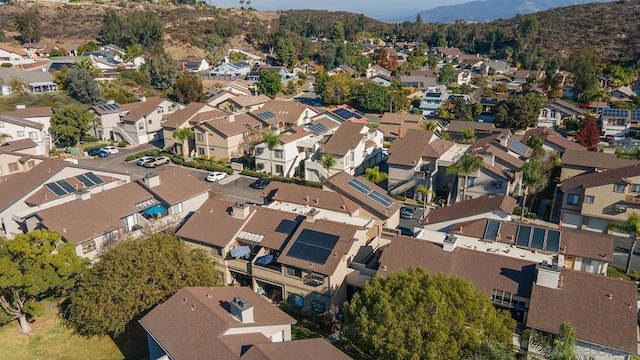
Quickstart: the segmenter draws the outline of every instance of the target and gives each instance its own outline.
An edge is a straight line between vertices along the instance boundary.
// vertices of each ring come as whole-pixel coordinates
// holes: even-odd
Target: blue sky
[[[341,10],[364,14],[378,19],[390,21],[398,21],[408,19],[413,19],[418,11],[429,9],[442,5],[447,5],[463,3],[471,0],[430,0],[426,1],[406,0],[318,0],[314,1],[302,0],[252,0],[251,6],[259,10],[298,9],[303,9],[307,8],[333,10]],[[239,0],[208,0],[215,6],[226,7],[239,7]]]

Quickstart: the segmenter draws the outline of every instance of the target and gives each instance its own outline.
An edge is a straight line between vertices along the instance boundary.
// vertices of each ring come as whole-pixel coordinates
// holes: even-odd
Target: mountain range
[[[526,14],[533,13],[553,8],[595,2],[610,2],[610,0],[527,0],[523,1],[519,0],[479,0],[460,4],[440,6],[432,9],[419,11],[423,22],[428,23],[436,22],[441,23],[450,23],[460,19],[470,22],[485,22],[500,19],[505,19],[513,17],[518,14]],[[407,20],[413,21],[415,17]]]

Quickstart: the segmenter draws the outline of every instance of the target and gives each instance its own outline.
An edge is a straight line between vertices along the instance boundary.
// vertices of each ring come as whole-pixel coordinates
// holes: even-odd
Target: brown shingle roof
[[[393,113],[385,112],[380,120],[380,124],[392,124],[399,125],[405,123],[419,123],[423,120],[422,115],[418,114],[398,113]]]
[[[469,128],[470,128],[477,132],[489,132],[494,131],[495,127],[493,123],[488,123],[471,121],[467,121],[451,120],[447,126],[447,132],[454,133],[459,133]]]
[[[305,205],[313,207],[352,215],[358,212],[360,208],[357,204],[339,193],[295,184],[272,181],[263,192],[263,196],[268,202],[275,201],[280,201],[286,203]]]
[[[264,237],[259,246],[265,247],[270,249],[281,250],[286,241],[294,232],[302,219],[300,219],[298,214],[281,211],[264,207],[256,207],[255,212],[242,228],[242,230],[250,233],[263,235]]]
[[[620,183],[626,182],[626,178],[637,176],[640,176],[640,164],[637,164],[621,168],[611,169],[606,171],[593,173],[584,174],[569,178],[564,181],[561,186],[561,190],[565,191],[570,189],[579,188],[577,187],[587,188],[609,184]]]
[[[273,100],[269,100],[261,109],[261,111],[270,111],[286,123],[289,124],[295,124],[301,118],[304,113],[308,108],[308,106],[295,101]]]
[[[33,148],[35,148],[37,145],[33,140],[29,139],[23,139],[19,140],[16,140],[4,143],[0,147],[0,152],[19,152],[17,151]]]
[[[418,164],[429,145],[436,137],[433,131],[427,131],[419,129],[410,129],[403,137],[396,139],[390,151],[390,155],[387,162],[389,164],[414,167]]]
[[[349,360],[351,358],[325,340],[320,338],[307,339],[292,341],[272,343],[262,343],[251,347],[241,358],[241,360],[279,360],[284,359],[309,360],[323,360],[327,359],[336,360]]]
[[[202,112],[212,113],[212,115],[219,114],[218,116],[223,116],[227,114],[225,112],[214,108],[204,103],[193,102],[188,104],[185,108],[178,110],[164,118],[162,124],[163,128],[177,129],[178,128],[187,122],[191,122],[192,119],[197,118],[197,115]]]
[[[206,127],[219,133],[224,137],[229,137],[247,132],[251,129],[261,127],[262,123],[249,114],[236,114],[225,118],[219,118],[201,123],[200,126]]]
[[[422,224],[433,224],[445,221],[465,218],[470,216],[479,215],[499,210],[511,215],[517,203],[517,200],[507,195],[498,196],[490,195],[486,195],[474,199],[455,203],[449,206],[434,209],[425,216]]]
[[[399,133],[406,134],[409,130],[413,129],[417,130],[421,130],[421,124],[425,122],[423,119],[420,123],[410,122],[405,122],[401,124],[396,124],[380,123],[377,128],[377,130],[382,131],[384,138],[396,139]]]
[[[23,109],[18,109],[3,113],[10,115],[23,118],[48,117],[53,116],[53,111],[51,107],[28,107]]]
[[[563,322],[569,322],[573,325],[578,339],[590,343],[605,346],[633,354],[637,354],[637,308],[636,304],[637,288],[633,282],[566,269],[561,269],[562,283],[561,289],[553,289],[537,285],[533,285],[527,323],[528,327],[551,333],[558,333]]]
[[[349,121],[344,121],[322,147],[322,153],[341,156],[345,156],[349,150],[354,149],[359,144],[363,137],[361,133],[362,129],[367,126],[361,123],[357,123]]]
[[[268,102],[271,99],[265,95],[262,94],[254,96],[237,96],[228,100],[237,104],[241,107],[248,107],[261,104]]]
[[[157,110],[158,106],[163,102],[167,100],[157,97],[150,97],[144,101],[140,101],[132,103],[120,105],[122,111],[130,111],[124,115],[123,120],[126,121],[135,122]]]
[[[36,122],[19,117],[6,114],[0,114],[0,122],[4,122],[22,127],[26,127],[34,129],[42,130],[44,126],[42,123]]]
[[[201,287],[199,288],[183,288],[165,302],[157,306],[140,320],[141,324],[174,360],[211,359],[238,359],[236,350],[227,348],[227,344],[220,340],[225,332],[232,328],[252,327],[293,324],[295,320],[256,294],[250,288],[240,287],[219,287],[213,288]],[[254,323],[244,324],[231,315],[229,304],[235,296],[240,296],[253,305],[253,311]],[[231,339],[229,345],[236,343]],[[251,334],[256,331],[246,331]]]
[[[27,56],[28,55],[27,52],[22,49],[18,48],[6,43],[0,43],[0,49],[23,56]]]
[[[230,243],[243,225],[245,221],[240,219],[235,219],[232,215],[232,207],[235,202],[224,200],[210,198],[190,217],[183,224],[175,234],[179,237],[201,243],[224,247]]]
[[[200,179],[193,176],[189,171],[182,167],[170,166],[156,173],[160,178],[160,184],[148,190],[164,200],[170,205],[174,205],[188,199],[206,192],[210,191],[210,186]]]
[[[430,143],[425,149],[423,156],[431,158],[438,158],[456,144],[454,142],[442,139],[436,139]]]
[[[615,154],[611,153],[589,152],[588,154],[583,151],[585,150],[577,150],[567,149],[561,159],[562,165],[568,165],[591,168],[604,169],[612,169],[624,167],[636,164],[640,164],[640,161],[636,160],[618,158]]]
[[[521,143],[526,144],[531,137],[535,134],[539,136],[544,142],[548,142],[566,150],[569,149],[586,151],[587,149],[579,144],[568,139],[564,137],[560,134],[551,129],[544,127],[540,127],[538,128],[529,130],[524,134]]]

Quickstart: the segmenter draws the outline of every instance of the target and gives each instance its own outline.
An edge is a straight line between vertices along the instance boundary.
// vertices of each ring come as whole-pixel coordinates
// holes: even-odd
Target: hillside
[[[500,19],[506,19],[511,18],[519,14],[527,14],[539,12],[549,9],[593,2],[607,2],[611,0],[528,0],[524,1],[518,0],[478,0],[461,4],[441,6],[420,12],[423,22],[429,23],[431,22],[450,23],[460,19],[471,22],[485,22]]]

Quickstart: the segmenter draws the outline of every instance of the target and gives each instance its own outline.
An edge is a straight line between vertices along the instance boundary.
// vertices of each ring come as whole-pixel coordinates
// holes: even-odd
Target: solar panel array
[[[513,140],[509,145],[509,149],[515,152],[520,155],[526,155],[526,154],[529,149],[527,146],[518,141]]]
[[[99,109],[105,112],[115,111],[119,110],[119,106],[116,104],[106,104],[104,105],[99,105],[98,108]]]
[[[317,134],[319,134],[327,131],[328,130],[325,125],[318,123],[312,123],[307,125],[307,128],[313,132]]]
[[[364,117],[363,113],[354,109],[350,107],[347,107],[343,108],[338,108],[333,110],[332,113],[333,113],[346,120],[353,118],[360,119]]]
[[[319,264],[324,264],[332,252],[339,238],[337,235],[329,234],[308,229],[303,229],[292,246],[288,251],[287,256]]]
[[[76,188],[72,185],[65,179],[45,184],[46,187],[59,197],[75,192]],[[91,172],[78,175],[74,177],[86,187],[92,187],[104,183],[104,181],[97,176]]]
[[[265,111],[263,112],[262,112],[255,114],[255,116],[264,121],[271,119],[276,117],[277,116],[270,111]]]
[[[628,114],[628,110],[620,109],[615,109],[607,108],[602,110],[602,116],[610,117],[623,118],[627,118]]]
[[[387,196],[373,189],[367,185],[363,183],[357,179],[353,179],[346,183],[348,186],[361,193],[373,200],[377,203],[387,208],[393,204],[393,200]]]
[[[440,98],[442,95],[442,93],[438,92],[429,92],[425,93],[424,97],[435,98]]]
[[[486,229],[485,230],[484,239],[493,241],[497,240],[497,238],[499,231],[501,223],[500,221],[492,220],[488,220]]]
[[[558,252],[560,247],[561,233],[557,230],[520,225],[517,232],[516,241],[516,246],[524,247],[535,250],[539,250],[553,252]]]

